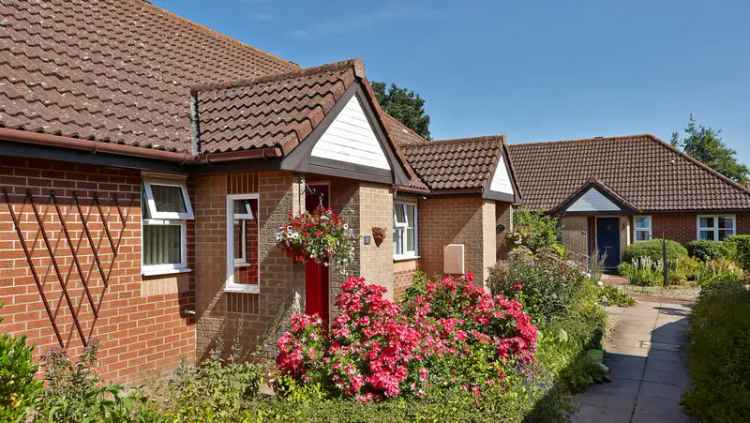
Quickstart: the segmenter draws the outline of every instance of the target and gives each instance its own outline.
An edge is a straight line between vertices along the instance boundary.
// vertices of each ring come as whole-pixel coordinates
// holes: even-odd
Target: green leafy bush
[[[734,246],[735,252],[735,261],[746,271],[750,271],[750,235],[735,235],[727,241]]]
[[[663,256],[662,247],[662,239],[653,239],[653,240],[638,242],[627,246],[624,252],[623,262],[632,262],[633,259],[637,259],[643,257],[649,257],[652,261],[662,260]],[[688,252],[686,248],[677,242],[670,240],[666,240],[667,246],[667,255],[669,260],[673,260],[688,257]]]
[[[248,402],[255,398],[259,390],[262,372],[258,365],[250,363],[240,363],[230,362],[224,363],[217,359],[208,359],[196,367],[182,362],[168,383],[166,415],[172,420],[188,422],[219,422],[230,421],[240,415],[241,411],[245,408]]]
[[[705,422],[734,422],[747,421],[750,411],[750,353],[750,293],[742,284],[732,283],[716,283],[710,287],[704,288],[694,309],[690,323],[689,366],[692,385],[683,397],[683,404],[689,412]]]
[[[125,421],[154,422],[164,421],[162,417],[151,409],[149,402],[136,390],[125,395],[122,386],[116,385],[102,384],[100,379],[93,370],[96,362],[96,345],[87,348],[79,360],[74,363],[62,352],[54,351],[47,354],[44,363],[46,387],[37,405],[35,419],[41,421],[73,423],[84,422],[121,422]]]
[[[16,337],[5,334],[0,334],[0,422],[21,422],[25,421],[28,410],[41,390],[41,382],[35,380],[34,376],[38,367],[32,362],[32,347],[26,345],[26,337]]]
[[[696,282],[701,286],[709,286],[717,283],[728,282],[741,282],[744,278],[744,271],[735,262],[723,258],[719,258],[702,263],[696,273]]]
[[[549,253],[533,254],[528,249],[518,248],[510,253],[507,263],[500,263],[491,270],[487,283],[493,293],[505,295],[512,298],[518,295],[525,308],[538,323],[546,323],[563,314],[576,300],[585,280],[586,276],[559,258]]]
[[[506,240],[510,249],[514,249],[518,247],[525,247],[533,252],[537,252],[545,249],[549,249],[556,252],[560,257],[565,256],[567,252],[565,246],[559,242],[558,231],[559,222],[556,218],[537,212],[525,209],[521,209],[513,212],[513,231],[508,235]]]
[[[614,305],[622,307],[627,307],[635,304],[635,300],[625,292],[615,286],[608,285],[604,285],[599,288],[598,294],[599,302],[608,305]]]
[[[642,257],[634,258],[629,262],[623,262],[618,267],[618,273],[628,278],[630,284],[641,286],[664,286],[664,262],[660,259],[653,259],[647,255]],[[691,257],[685,256],[680,256],[669,260],[668,283],[670,285],[684,284],[695,277],[700,268],[700,263]]]
[[[706,261],[723,258],[726,259],[730,259],[736,255],[736,246],[730,242],[718,241],[696,240],[687,244],[687,249],[690,256],[705,262]]]

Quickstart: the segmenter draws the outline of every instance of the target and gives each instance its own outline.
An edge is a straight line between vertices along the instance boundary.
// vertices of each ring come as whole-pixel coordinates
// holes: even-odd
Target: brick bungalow
[[[323,204],[340,212],[356,233],[355,262],[346,270],[388,287],[389,295],[399,298],[417,270],[433,273],[470,271],[483,276],[494,263],[504,231],[511,230],[510,209],[520,199],[504,140],[501,136],[429,143],[381,110],[358,59],[306,69],[181,18],[141,0],[53,1],[3,2],[0,6],[0,221],[0,331],[26,335],[38,354],[59,347],[74,356],[90,343],[98,342],[101,375],[106,379],[128,383],[171,370],[180,359],[199,360],[211,351],[230,352],[236,345],[244,355],[254,350],[297,297],[306,311],[330,316],[342,274],[314,263],[294,264],[276,244],[276,230],[289,216]],[[380,245],[374,242],[374,228],[385,230],[386,240]]]
[[[522,206],[561,217],[563,242],[579,257],[606,256],[606,267],[613,268],[620,263],[624,248],[631,243],[658,237],[687,243],[693,240],[723,240],[737,233],[750,233],[750,191],[650,134],[627,136],[509,145],[509,151],[523,198]]]

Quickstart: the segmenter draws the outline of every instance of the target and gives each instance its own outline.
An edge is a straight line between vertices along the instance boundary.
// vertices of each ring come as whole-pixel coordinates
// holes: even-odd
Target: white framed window
[[[652,217],[643,215],[635,215],[634,218],[634,240],[635,242],[651,240],[653,235],[652,228]]]
[[[183,181],[164,179],[146,179],[144,182],[144,193],[147,207],[151,218],[156,219],[187,220],[194,218],[186,186]]]
[[[418,231],[418,217],[416,204],[396,201],[394,204],[394,228],[393,232],[394,246],[394,259],[403,259],[414,258],[418,256],[418,241],[417,237]]]
[[[259,220],[256,215],[259,208],[259,194],[254,193],[234,194],[227,195],[226,210],[227,253],[225,291],[243,293],[259,293],[259,285],[260,275],[257,257],[258,249],[258,238],[260,231]]]
[[[143,200],[142,215],[141,273],[147,276],[191,271],[187,266],[187,248],[186,221],[194,218],[184,179],[160,179],[146,178],[143,183],[142,196]]]
[[[699,215],[697,218],[697,239],[701,240],[722,241],[736,234],[736,215]]]

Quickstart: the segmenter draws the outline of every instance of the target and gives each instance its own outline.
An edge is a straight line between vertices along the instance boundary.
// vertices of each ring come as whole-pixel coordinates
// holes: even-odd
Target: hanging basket
[[[287,223],[279,227],[276,237],[279,244],[294,261],[301,262],[311,260],[324,265],[334,264],[340,269],[345,269],[352,260],[354,253],[354,239],[352,228],[336,213],[332,209],[319,208],[313,212],[306,212],[297,216],[289,215]]]

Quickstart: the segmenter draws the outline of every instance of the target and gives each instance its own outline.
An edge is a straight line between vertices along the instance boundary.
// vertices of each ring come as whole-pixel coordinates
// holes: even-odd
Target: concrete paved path
[[[688,321],[690,307],[685,305],[650,302],[640,302],[630,308],[608,307],[610,334],[605,340],[605,363],[609,366],[612,382],[592,386],[585,392],[577,396],[578,410],[572,417],[573,423],[644,423],[657,422],[672,423],[691,422],[690,418],[684,413],[680,405],[681,396],[689,383],[686,358],[684,350],[687,341]]]

